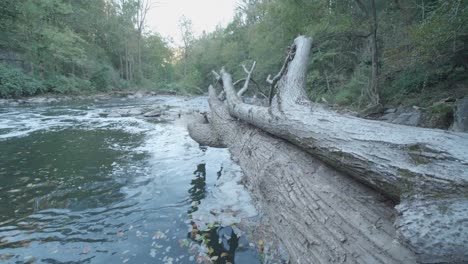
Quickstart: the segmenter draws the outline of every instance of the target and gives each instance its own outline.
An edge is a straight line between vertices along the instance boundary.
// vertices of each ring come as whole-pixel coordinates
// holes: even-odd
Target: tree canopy
[[[254,79],[263,84],[268,74],[274,74],[280,69],[289,41],[299,34],[309,35],[314,39],[308,83],[308,91],[314,100],[361,108],[367,107],[372,95],[368,89],[374,78],[383,103],[431,104],[431,100],[436,100],[449,96],[468,95],[466,83],[468,63],[468,48],[466,44],[468,35],[468,6],[465,1],[453,0],[392,0],[242,0],[239,5],[234,20],[226,27],[202,36],[195,41],[186,63],[193,69],[188,71],[197,74],[196,78],[191,77],[192,85],[205,88],[211,80],[210,70],[224,65],[237,78],[243,78],[242,64],[254,60],[258,61]],[[373,59],[372,35],[374,26],[376,31],[375,50],[376,60]],[[372,74],[372,65],[376,66],[376,76]],[[375,22],[373,17],[375,11]]]
[[[215,31],[195,36],[191,21],[183,16],[179,23],[180,31],[174,33],[181,35],[183,42],[179,48],[171,48],[169,42],[156,33],[151,33],[145,28],[146,14],[152,6],[151,0],[3,0],[0,4],[0,53],[19,53],[22,69],[17,76],[26,73],[37,81],[31,89],[11,93],[4,90],[2,96],[29,95],[44,92],[62,93],[131,88],[144,88],[175,91],[187,94],[206,93],[208,84],[212,82],[211,70],[224,66],[239,80],[245,73],[240,65],[258,61],[253,78],[260,86],[267,86],[265,79],[270,74],[275,74],[280,68],[291,39],[300,34],[313,37],[314,43],[308,76],[308,92],[314,100],[363,109],[374,103],[431,104],[435,100],[450,96],[467,95],[468,41],[468,9],[466,1],[454,0],[240,0],[234,18],[226,27],[218,27]],[[0,83],[6,83],[8,72],[0,70]],[[9,83],[10,90],[15,90],[15,86]]]
[[[13,95],[30,95],[42,92],[70,93],[104,91],[134,86],[142,86],[152,89],[159,89],[172,80],[172,73],[170,69],[172,52],[165,40],[157,34],[144,31],[145,17],[150,7],[149,0],[78,0],[74,1],[52,0],[5,0],[0,3],[0,25],[2,33],[0,40],[0,52],[19,54],[19,60],[23,62],[22,68],[37,79],[40,88],[35,91],[22,92],[19,85]],[[1,72],[2,82],[6,82],[6,75]],[[7,91],[2,96],[9,96]]]

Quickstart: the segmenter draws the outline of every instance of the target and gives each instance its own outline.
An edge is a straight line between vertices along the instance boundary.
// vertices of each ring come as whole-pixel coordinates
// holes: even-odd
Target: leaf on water
[[[210,254],[211,255],[214,251],[214,249],[210,247],[208,250],[208,254]]]
[[[164,232],[158,231],[156,232],[155,232],[152,239],[154,240],[157,239],[163,239],[167,236],[163,233]]]
[[[188,239],[180,239],[179,242],[180,246],[183,247],[187,247],[189,246],[189,242]]]
[[[88,254],[91,250],[91,248],[89,247],[85,247],[82,252],[82,254]]]

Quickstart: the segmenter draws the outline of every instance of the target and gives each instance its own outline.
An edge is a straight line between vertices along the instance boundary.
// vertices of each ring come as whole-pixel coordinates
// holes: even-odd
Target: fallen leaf
[[[89,247],[85,247],[82,252],[82,254],[86,254],[90,252],[91,250],[91,248]]]

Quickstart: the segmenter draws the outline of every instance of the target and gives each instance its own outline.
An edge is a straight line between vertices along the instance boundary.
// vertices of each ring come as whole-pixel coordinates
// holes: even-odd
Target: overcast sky
[[[180,31],[178,27],[179,20],[183,15],[192,20],[194,30],[197,36],[203,32],[203,30],[210,32],[214,30],[218,24],[225,26],[232,19],[236,5],[236,0],[154,0],[155,6],[150,12],[148,18],[147,29],[153,31],[159,32],[162,36],[166,37],[170,36],[178,44],[180,44]]]

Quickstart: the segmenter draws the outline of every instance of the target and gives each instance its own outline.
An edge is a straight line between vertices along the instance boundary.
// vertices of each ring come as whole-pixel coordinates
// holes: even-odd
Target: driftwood
[[[284,211],[284,221],[280,225],[295,225],[298,230],[310,227],[311,236],[333,240],[330,234],[321,234],[319,221],[305,222],[297,218],[311,216],[313,211],[304,210],[317,202],[306,193],[314,191],[313,187],[319,175],[313,167],[306,168],[299,164],[299,150],[288,152],[272,147],[265,147],[271,152],[252,156],[252,150],[262,149],[264,145],[276,145],[287,144],[274,137],[268,136],[265,132],[288,141],[309,154],[341,172],[336,188],[355,188],[358,181],[369,186],[398,203],[395,223],[396,231],[401,242],[414,252],[420,262],[429,263],[468,262],[468,134],[395,125],[338,114],[310,101],[305,90],[306,74],[312,40],[301,36],[294,41],[294,53],[278,83],[278,93],[274,96],[270,108],[244,104],[235,91],[231,76],[222,69],[220,76],[226,97],[226,104],[219,103],[211,90],[210,101],[211,111],[210,124],[203,124],[221,146],[227,146],[238,160],[248,176],[255,178],[260,177],[262,182],[278,177],[282,180],[290,175],[295,175],[287,188],[275,195],[298,194],[293,200],[305,212]],[[338,260],[324,249],[315,254],[305,252],[299,253],[298,245],[291,245],[287,248],[293,252],[294,260],[303,263],[305,259],[318,263],[334,262]],[[356,219],[337,220],[336,210],[340,211],[340,198],[328,197],[325,219],[353,226],[360,224]],[[360,236],[375,241],[374,235],[354,234],[345,228],[342,233],[346,238]],[[256,187],[265,189],[262,196],[271,197],[271,192],[278,188],[265,183]],[[359,260],[346,253],[347,259],[338,259],[347,262],[373,262]],[[395,255],[381,249],[377,255],[383,254],[398,262]],[[262,168],[248,169],[248,162],[260,163]],[[311,181],[306,191],[296,182]],[[320,248],[319,244],[307,240],[312,250]],[[245,138],[244,147],[237,151],[240,138]],[[359,216],[369,204],[361,208],[354,209]],[[192,136],[197,129],[194,123],[189,129]],[[280,159],[268,155],[289,159],[288,166]],[[314,160],[315,167],[325,167],[322,163]],[[357,199],[352,191],[347,199]],[[362,256],[372,256],[370,252],[361,252]],[[271,179],[262,179],[267,176],[265,171],[269,172]],[[354,177],[354,182],[347,179],[348,175]],[[221,116],[218,111],[229,111]],[[262,141],[254,136],[262,135]],[[243,165],[242,158],[248,159]],[[291,243],[282,239],[285,244]],[[282,208],[281,204],[275,205]]]
[[[415,263],[415,255],[396,240],[396,233],[392,224],[394,217],[392,208],[378,194],[362,184],[354,181],[319,161],[293,145],[270,135],[250,125],[238,121],[230,116],[226,105],[217,98],[214,88],[210,87],[210,105],[209,124],[193,123],[189,125],[190,135],[199,143],[212,146],[213,139],[207,139],[199,130],[199,125],[204,125],[204,131],[210,130],[217,136],[215,148],[220,141],[228,148],[247,176],[248,185],[254,196],[259,200],[263,213],[267,215],[275,232],[288,250],[292,263],[396,263]]]

